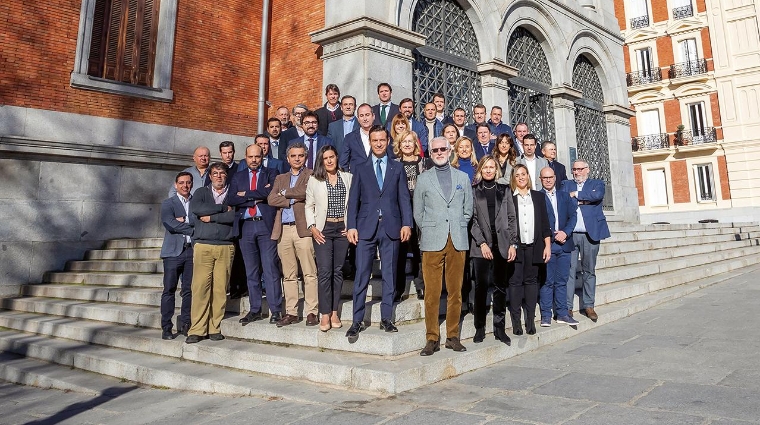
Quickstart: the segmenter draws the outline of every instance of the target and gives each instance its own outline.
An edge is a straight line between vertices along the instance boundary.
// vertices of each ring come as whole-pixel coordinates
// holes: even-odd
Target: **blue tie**
[[[382,159],[378,159],[376,162],[376,172],[377,182],[380,189],[382,190],[383,184],[383,178],[382,171],[381,167]]]

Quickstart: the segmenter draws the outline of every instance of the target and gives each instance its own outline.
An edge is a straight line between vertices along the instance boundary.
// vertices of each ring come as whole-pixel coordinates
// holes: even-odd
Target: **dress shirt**
[[[274,139],[270,138],[270,154],[271,156],[277,159],[281,159],[279,157],[279,146],[280,140],[278,139]]]
[[[512,193],[517,196],[518,204],[518,218],[520,225],[520,235],[519,233],[520,242],[524,244],[532,244],[534,241],[534,207],[530,190],[524,196],[520,194],[518,190],[516,190]]]
[[[490,154],[488,150],[490,146],[490,143],[485,145],[483,145],[479,143],[479,146],[484,155]]]
[[[185,198],[177,193],[177,196],[182,204],[186,213],[184,218],[186,223],[188,222],[189,214],[189,204],[190,198]],[[185,240],[186,244],[191,242],[190,236],[186,235],[184,235]]]
[[[459,136],[460,137],[464,136],[465,127],[464,126],[460,128],[458,126],[457,128]]]
[[[226,185],[221,192],[217,192],[217,190],[212,187],[211,186],[211,191],[214,198],[215,204],[219,205],[223,204],[226,198],[229,185]]]
[[[310,137],[305,135],[303,141],[306,146],[308,150],[308,155],[311,156],[313,166],[315,166],[317,161],[317,154],[318,138],[319,134],[315,133],[314,135]],[[309,164],[308,157],[304,165],[305,167]],[[309,138],[314,139],[310,146],[309,142]]]
[[[359,132],[364,148],[365,152],[368,158],[370,155],[370,150],[371,150],[370,146],[369,137],[369,133],[365,133],[363,129],[360,129],[360,134]]]
[[[247,190],[250,190],[251,181],[253,177],[253,172],[249,167],[248,172],[248,186]],[[253,217],[249,214],[250,208],[245,208],[243,216],[244,219],[249,219]],[[261,166],[256,170],[257,174],[257,188],[260,183],[258,180],[260,180],[261,172]],[[259,208],[256,208],[255,217],[261,217],[261,213]]]
[[[536,158],[535,156],[531,159],[524,156],[523,157],[525,161],[525,164],[528,169],[532,184],[534,189],[538,188],[537,181]]]
[[[558,209],[557,205],[556,186],[550,191],[546,191],[547,196],[552,206],[554,214],[554,230],[559,231]]]
[[[587,232],[581,209],[580,202],[577,208],[577,220],[574,232]],[[582,192],[585,181],[581,183],[576,182],[577,186],[577,192],[575,193]],[[577,200],[577,193],[576,197]]]
[[[382,176],[383,184],[387,174],[388,157],[386,154],[384,157],[378,158],[374,156],[372,158],[373,172],[377,173],[376,172],[378,161],[380,162],[380,168],[382,172]],[[379,211],[381,218],[382,216],[382,211]],[[382,190],[382,187],[379,188]]]
[[[283,223],[295,222],[295,217],[294,212],[292,206],[296,200],[292,199],[289,199],[290,207],[288,208],[283,208],[281,216]],[[290,173],[290,182],[289,187],[292,188],[294,187],[300,175],[303,170],[303,168],[296,174]]]
[[[343,134],[344,136],[348,134],[353,131],[354,127],[354,123],[356,122],[356,117],[354,116],[350,118],[352,119],[346,120],[344,116],[343,123]]]

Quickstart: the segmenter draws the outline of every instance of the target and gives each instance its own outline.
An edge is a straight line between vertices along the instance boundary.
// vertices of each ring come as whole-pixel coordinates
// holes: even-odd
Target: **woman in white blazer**
[[[326,145],[318,150],[313,174],[307,184],[305,206],[306,225],[312,234],[316,258],[319,294],[320,330],[326,332],[333,327],[338,328],[342,327],[338,312],[343,283],[343,275],[342,271],[349,245],[346,235],[346,208],[352,180],[352,174],[338,170],[339,159],[337,150],[331,145]]]

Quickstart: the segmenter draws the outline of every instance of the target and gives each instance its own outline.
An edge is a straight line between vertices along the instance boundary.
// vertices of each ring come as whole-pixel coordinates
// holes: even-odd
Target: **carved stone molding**
[[[635,112],[629,108],[618,104],[611,104],[603,106],[603,111],[605,115],[605,122],[610,123],[618,124],[630,127],[630,118],[635,116]]]
[[[476,66],[481,77],[481,83],[483,88],[498,88],[508,90],[509,87],[508,80],[518,75],[518,69],[508,65],[500,59],[495,58],[490,61],[480,63]]]
[[[409,61],[413,61],[412,50],[425,44],[425,37],[420,34],[368,17],[364,17],[345,22],[310,33],[311,41],[322,46],[322,60],[348,53],[364,50],[370,50]]]
[[[550,88],[550,95],[552,99],[552,103],[555,109],[566,109],[575,110],[575,101],[582,98],[582,92],[567,84],[562,84],[562,85]]]

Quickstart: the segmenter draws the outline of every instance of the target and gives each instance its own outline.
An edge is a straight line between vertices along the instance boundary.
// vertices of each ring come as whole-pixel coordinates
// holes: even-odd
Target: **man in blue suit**
[[[355,116],[356,102],[355,97],[346,94],[341,100],[341,104],[342,118],[330,123],[328,127],[327,137],[333,141],[333,145],[336,149],[338,153],[342,152],[344,140],[345,136],[354,131],[359,129],[359,122]]]
[[[491,138],[491,132],[487,123],[481,123],[476,125],[476,133],[477,139],[472,141],[472,146],[478,161],[484,156],[492,154],[495,143]]]
[[[193,228],[189,221],[189,213],[190,193],[193,183],[193,177],[191,173],[183,171],[175,176],[175,185],[176,195],[164,200],[161,205],[161,217],[162,223],[166,230],[160,253],[164,265],[163,286],[160,309],[161,315],[162,339],[173,339],[177,336],[172,333],[173,324],[172,319],[175,309],[175,293],[181,275],[182,282],[180,294],[182,299],[181,310],[177,326],[179,334],[187,335],[190,324],[191,290],[193,263],[193,249],[191,243]]]
[[[340,152],[339,163],[341,169],[354,173],[358,166],[367,162],[371,155],[371,150],[369,137],[369,133],[375,119],[372,108],[369,104],[364,103],[358,107],[357,113],[360,129],[347,134],[344,139],[342,151]],[[391,145],[388,142],[387,152],[390,157],[394,158]]]
[[[308,111],[302,115],[301,121],[304,132],[304,136],[289,141],[289,145],[299,142],[304,143],[308,150],[308,157],[306,161],[306,168],[313,169],[316,162],[317,153],[321,147],[328,145],[332,145],[333,141],[328,137],[319,135],[317,131],[319,122],[319,118],[315,112]]]
[[[556,160],[557,156],[556,145],[554,142],[546,140],[542,144],[542,149],[543,157],[548,161],[548,166],[554,170],[556,178],[556,185],[560,188],[563,181],[567,180],[566,167],[562,164]]]
[[[377,87],[378,96],[380,103],[371,107],[374,115],[374,120],[373,125],[378,125],[385,126],[387,121],[392,121],[393,117],[399,113],[399,105],[392,103],[391,99],[392,93],[392,87],[387,83],[380,83]]]
[[[420,122],[425,127],[427,135],[427,139],[424,143],[427,145],[436,137],[442,136],[444,125],[436,117],[436,108],[434,103],[430,102],[423,106],[423,116]]]
[[[491,138],[496,139],[500,135],[506,133],[514,140],[514,134],[511,127],[502,121],[503,111],[500,106],[493,106],[491,110],[490,118],[487,123],[489,126],[491,133]]]
[[[594,309],[596,282],[595,270],[600,241],[610,237],[610,232],[603,211],[602,203],[605,195],[605,182],[595,179],[587,179],[590,171],[588,163],[584,160],[578,159],[573,164],[571,169],[574,179],[563,181],[562,190],[569,193],[570,197],[577,199],[577,220],[572,237],[575,247],[571,255],[571,261],[570,274],[567,285],[567,299],[569,314],[572,314],[573,298],[576,287],[576,272],[581,271],[582,295],[579,304],[579,311],[583,311],[592,321],[596,321],[598,316]],[[579,267],[579,253],[580,255],[580,270]]]
[[[410,98],[403,98],[399,104],[400,112],[402,114],[408,119],[411,124],[411,130],[415,132],[418,136],[423,154],[427,157],[428,145],[428,131],[426,127],[422,122],[418,121],[413,117],[414,109],[414,101]],[[390,131],[391,123],[390,121],[385,125],[386,130]]]
[[[546,205],[552,232],[551,257],[546,268],[546,280],[540,288],[541,327],[547,327],[551,326],[552,308],[554,306],[557,322],[572,325],[578,325],[577,321],[568,315],[567,302],[567,282],[571,265],[570,255],[574,247],[573,241],[571,236],[577,221],[577,205],[567,192],[557,190],[555,172],[549,167],[545,167],[540,172],[542,191],[546,194],[547,200]]]
[[[347,212],[347,240],[356,246],[356,274],[353,293],[353,323],[345,335],[351,344],[358,339],[359,333],[365,329],[364,323],[366,294],[373,267],[375,252],[379,248],[382,271],[381,329],[388,333],[399,331],[391,321],[399,247],[400,242],[409,241],[413,221],[411,201],[403,165],[393,159],[386,153],[389,142],[387,132],[382,126],[374,126],[370,129],[371,159],[353,169],[353,180],[349,194]]]
[[[255,142],[262,150],[263,155],[262,164],[263,167],[271,169],[277,172],[277,174],[283,174],[289,171],[289,166],[282,160],[272,157],[270,147],[270,138],[263,134],[255,137]],[[248,168],[246,161],[241,161],[241,165],[246,165],[246,168],[239,168],[239,172]]]
[[[466,126],[464,132],[464,136],[468,137],[474,142],[477,138],[477,126],[482,123],[486,123],[486,106],[482,104],[478,104],[473,107],[473,112],[472,114],[474,122],[471,124]],[[490,126],[489,129],[490,132]]]
[[[265,316],[262,312],[262,293],[261,289],[262,273],[267,296],[267,302],[271,313],[270,322],[274,324],[281,319],[282,289],[281,291],[279,264],[276,242],[271,239],[272,230],[274,226],[275,209],[267,204],[267,199],[278,173],[274,170],[262,167],[263,152],[260,146],[254,144],[247,146],[246,155],[247,171],[235,173],[230,184],[228,203],[236,208],[236,221],[232,232],[240,237],[239,243],[246,270],[250,312],[238,321],[244,326],[251,322],[262,320]],[[266,135],[257,135],[255,139],[261,137]]]

